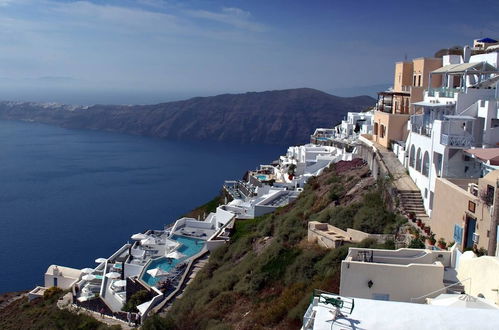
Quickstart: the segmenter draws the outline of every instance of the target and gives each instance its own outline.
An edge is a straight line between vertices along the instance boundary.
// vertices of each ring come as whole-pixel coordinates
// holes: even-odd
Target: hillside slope
[[[179,300],[175,301],[165,318],[156,316],[147,320],[143,329],[298,329],[301,325],[302,317],[314,288],[334,292],[339,292],[340,264],[348,252],[348,245],[329,251],[307,241],[307,223],[311,220],[327,222],[344,229],[348,227],[373,232],[395,233],[406,220],[386,210],[383,197],[385,188],[371,177],[369,170],[361,159],[348,162],[338,162],[320,176],[309,181],[300,197],[293,203],[271,214],[251,220],[237,221],[231,242],[217,250],[210,256],[209,262]],[[377,246],[375,242],[367,240],[359,244],[364,247]],[[381,247],[394,248],[394,242],[387,242]]]
[[[318,127],[330,127],[342,119],[350,111],[362,111],[374,104],[374,99],[368,96],[350,97],[346,98],[334,96],[314,89],[303,88],[277,91],[253,92],[242,94],[227,94],[209,97],[197,97],[188,100],[150,105],[123,106],[113,105],[97,105],[86,107],[15,102],[0,102],[0,119],[32,121],[70,128],[102,130],[180,140],[207,140],[240,143],[288,144],[306,143],[314,129]]]

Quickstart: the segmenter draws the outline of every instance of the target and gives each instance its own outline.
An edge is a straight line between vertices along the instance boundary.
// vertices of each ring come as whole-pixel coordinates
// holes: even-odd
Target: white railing
[[[454,147],[459,147],[468,148],[474,145],[474,140],[472,136],[468,134],[463,135],[449,134],[441,134],[441,138],[440,143],[443,145]]]
[[[417,303],[422,301],[420,300],[427,298],[431,296],[435,296],[438,293],[448,289],[455,286],[459,286],[460,285],[464,287],[463,281],[464,282],[469,281],[471,288],[471,278],[467,278],[467,279],[453,283],[440,289],[436,290],[419,297],[411,298],[411,303]]]

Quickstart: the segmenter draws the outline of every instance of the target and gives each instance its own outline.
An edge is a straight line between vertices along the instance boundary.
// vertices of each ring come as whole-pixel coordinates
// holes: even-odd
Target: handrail
[[[415,301],[415,300],[419,300],[423,298],[427,297],[436,293],[440,291],[445,290],[449,288],[457,285],[460,284],[464,286],[463,282],[470,280],[469,281],[471,287],[471,277],[464,280],[460,281],[444,287],[440,289],[438,289],[434,291],[419,297],[411,298],[411,303]]]

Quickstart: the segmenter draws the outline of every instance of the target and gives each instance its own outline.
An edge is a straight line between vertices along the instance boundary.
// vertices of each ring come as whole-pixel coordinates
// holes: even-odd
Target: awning
[[[491,38],[484,38],[477,40],[477,42],[488,43],[494,43],[498,42],[498,41]]]
[[[440,107],[451,107],[455,106],[455,103],[453,102],[448,104],[444,103],[433,103],[425,101],[420,101],[422,102],[419,102],[411,103],[416,106],[433,107],[435,108]]]
[[[471,63],[451,64],[447,65],[433,71],[431,72],[434,74],[454,74],[465,73],[465,71],[472,69],[477,69],[478,72],[483,71],[498,71],[495,67],[486,62],[474,62],[476,63]]]
[[[475,149],[469,149],[465,150],[465,152],[474,156],[474,157],[479,159],[485,162],[488,162],[490,165],[497,166],[499,165],[499,148],[477,148]]]
[[[471,116],[461,115],[444,115],[444,119],[445,118],[453,120],[475,120],[476,118]]]
[[[136,306],[140,314],[140,315],[144,315],[144,314],[147,310],[151,304],[152,302],[152,300],[146,302]]]

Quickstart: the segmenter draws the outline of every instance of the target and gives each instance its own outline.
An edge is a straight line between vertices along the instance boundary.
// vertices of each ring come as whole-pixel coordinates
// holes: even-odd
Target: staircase
[[[426,218],[428,217],[426,213],[421,195],[418,190],[408,190],[404,191],[399,191],[400,201],[402,207],[407,213],[414,212],[417,218]]]

